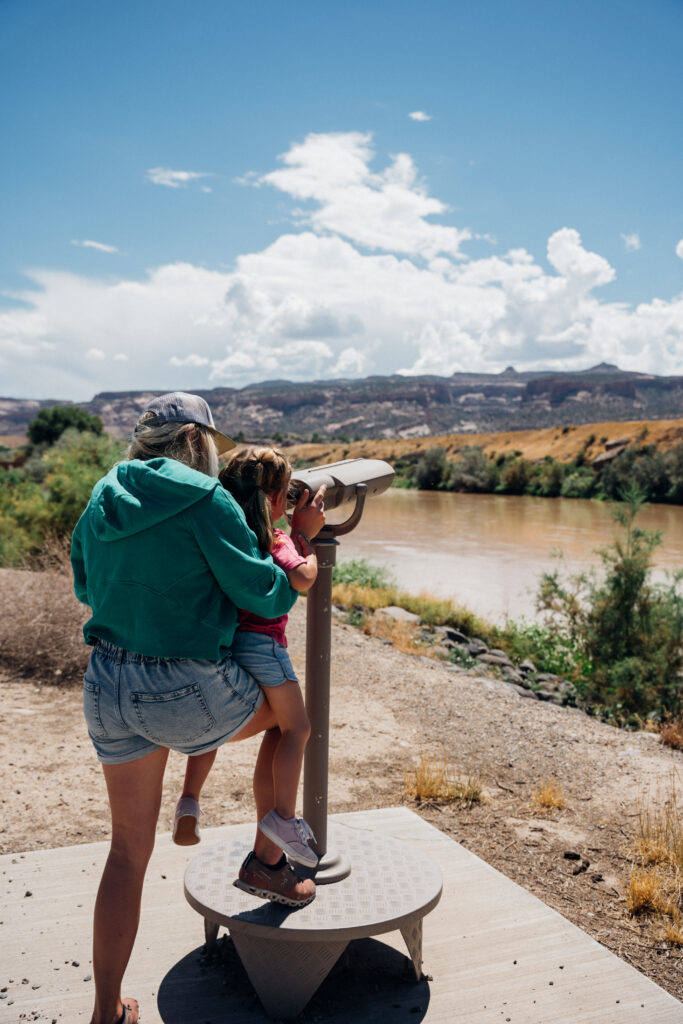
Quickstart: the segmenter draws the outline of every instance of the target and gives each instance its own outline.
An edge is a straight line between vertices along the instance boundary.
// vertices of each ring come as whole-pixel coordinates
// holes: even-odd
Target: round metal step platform
[[[422,918],[436,906],[441,895],[442,881],[439,865],[419,850],[399,840],[367,831],[330,823],[330,846],[353,865],[349,876],[336,883],[318,887],[315,901],[300,909],[291,909],[250,895],[232,885],[240,865],[252,847],[253,827],[248,827],[232,841],[211,846],[192,860],[185,873],[185,894],[189,904],[204,918],[208,947],[215,943],[219,925],[227,928],[250,979],[268,1014],[290,1018],[301,1011],[351,940],[401,930],[418,979],[422,969]]]

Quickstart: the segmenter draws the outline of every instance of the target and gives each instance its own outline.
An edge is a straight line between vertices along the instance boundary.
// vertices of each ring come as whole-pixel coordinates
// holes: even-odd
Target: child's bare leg
[[[275,803],[273,783],[273,760],[281,739],[279,728],[275,727],[264,732],[254,772],[253,787],[257,821],[261,820],[267,813],[273,809]],[[271,865],[279,861],[282,855],[281,849],[269,839],[257,828],[254,846],[254,852],[262,862]]]
[[[201,791],[216,758],[217,750],[213,750],[205,753],[188,757],[183,788],[182,797],[189,797],[199,801]]]
[[[287,819],[295,817],[297,794],[305,747],[310,734],[310,726],[299,684],[291,679],[280,685],[272,687],[264,687],[264,693],[277,721],[281,737],[273,756],[273,781],[275,809],[280,816]]]

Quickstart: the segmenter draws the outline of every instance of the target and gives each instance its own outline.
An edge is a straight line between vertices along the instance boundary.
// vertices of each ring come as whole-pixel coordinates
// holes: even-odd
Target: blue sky
[[[0,395],[85,399],[103,389],[237,386],[267,378],[488,370],[585,367],[603,359],[646,372],[683,373],[683,148],[681,126],[683,6],[675,0],[548,4],[536,0],[414,3],[347,0],[343,3],[209,0],[101,4],[82,0],[1,0],[0,5],[0,128],[4,142],[0,173]]]

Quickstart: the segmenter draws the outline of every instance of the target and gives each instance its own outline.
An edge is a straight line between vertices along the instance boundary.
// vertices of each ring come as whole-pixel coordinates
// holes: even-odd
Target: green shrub
[[[433,490],[441,487],[448,471],[448,464],[445,451],[442,447],[435,447],[427,450],[420,458],[413,471],[413,478],[418,488],[424,490]]]
[[[560,493],[562,497],[573,498],[589,498],[596,494],[598,487],[598,479],[595,472],[592,468],[585,466],[572,468],[567,470],[562,483]]]
[[[0,469],[0,566],[23,566],[40,552],[47,539],[70,534],[89,498],[93,486],[123,455],[122,446],[105,435],[80,432],[78,428],[71,428],[64,431],[55,444],[39,456],[35,454],[23,469],[8,471]]]
[[[75,429],[80,432],[88,432],[94,434],[101,435],[103,431],[103,424],[101,418],[91,414],[77,406],[57,406],[41,409],[36,417],[28,423],[27,432],[29,439],[33,445],[53,445],[67,429]]]
[[[608,499],[617,501],[622,500],[622,494],[635,484],[648,501],[683,503],[683,441],[666,453],[660,451],[653,445],[631,445],[603,468],[599,480],[599,489],[601,494]]]
[[[462,449],[460,460],[449,466],[444,479],[444,484],[447,490],[469,492],[492,492],[498,484],[499,476],[498,466],[488,460],[481,446],[468,446]]]
[[[679,714],[682,706],[682,682],[679,674],[683,666],[683,596],[680,591],[682,572],[661,586],[651,582],[652,553],[661,542],[661,533],[639,529],[634,522],[644,502],[633,488],[625,496],[624,504],[613,508],[613,516],[623,532],[614,542],[600,551],[603,573],[584,573],[564,581],[558,572],[544,574],[538,596],[538,608],[549,613],[549,626],[564,636],[574,650],[580,686],[587,702],[597,710],[626,724],[636,716]]]
[[[348,584],[354,584],[362,587],[381,588],[389,587],[391,583],[391,577],[389,571],[383,567],[376,565],[365,559],[354,559],[335,565],[333,569],[333,584],[341,583]]]
[[[528,459],[515,457],[503,465],[500,475],[500,482],[496,490],[506,493],[519,495],[525,493],[533,475],[533,465]]]

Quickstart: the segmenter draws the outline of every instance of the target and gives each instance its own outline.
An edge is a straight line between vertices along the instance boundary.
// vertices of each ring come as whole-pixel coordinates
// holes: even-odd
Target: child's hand
[[[310,540],[318,534],[325,522],[324,503],[325,485],[322,485],[316,493],[309,504],[308,501],[310,492],[305,488],[301,494],[294,509],[291,522],[292,531],[300,532]]]

